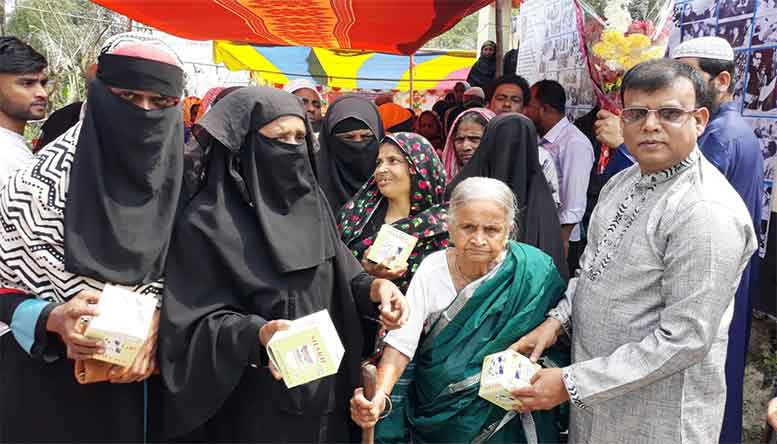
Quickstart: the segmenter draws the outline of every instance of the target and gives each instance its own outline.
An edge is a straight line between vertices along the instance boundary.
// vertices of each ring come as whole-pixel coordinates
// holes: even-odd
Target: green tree
[[[448,31],[432,39],[424,46],[425,48],[442,49],[477,50],[478,13],[474,13],[464,18]]]

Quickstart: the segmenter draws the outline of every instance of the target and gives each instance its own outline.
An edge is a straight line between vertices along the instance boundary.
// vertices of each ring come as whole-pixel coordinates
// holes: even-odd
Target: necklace
[[[460,277],[464,279],[467,283],[474,281],[477,278],[472,278],[466,275],[461,269],[459,265],[459,260],[455,253],[453,254],[454,262],[454,266],[455,270]]]

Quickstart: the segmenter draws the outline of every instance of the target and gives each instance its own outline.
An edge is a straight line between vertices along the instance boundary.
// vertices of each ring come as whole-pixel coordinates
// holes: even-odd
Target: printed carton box
[[[521,403],[510,394],[512,390],[530,385],[530,381],[536,371],[541,368],[538,364],[533,363],[530,359],[512,350],[508,350],[489,355],[484,358],[480,382],[479,396],[507,410],[511,410]]]
[[[273,335],[267,346],[269,358],[282,375],[287,388],[292,388],[336,373],[339,367],[345,351],[337,332],[326,309],[292,321],[291,327],[287,330],[279,331]]]
[[[140,349],[147,338],[156,308],[157,302],[156,298],[150,295],[142,295],[116,286],[106,285],[102,292],[98,305],[99,315],[90,320],[84,334],[90,338],[104,341],[105,351],[102,355],[94,355],[95,359],[126,367],[133,363]]]

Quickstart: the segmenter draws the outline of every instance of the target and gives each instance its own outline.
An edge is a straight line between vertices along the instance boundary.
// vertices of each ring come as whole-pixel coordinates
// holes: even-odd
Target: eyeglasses
[[[662,124],[679,125],[685,122],[687,116],[697,111],[698,108],[689,110],[673,107],[664,107],[656,109],[650,109],[646,107],[629,107],[623,109],[621,115],[622,120],[627,124],[634,124],[642,122],[646,119],[649,113],[654,112],[657,114],[659,120]]]

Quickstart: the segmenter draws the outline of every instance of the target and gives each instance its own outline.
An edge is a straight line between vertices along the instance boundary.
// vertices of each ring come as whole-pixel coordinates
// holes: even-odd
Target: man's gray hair
[[[483,177],[470,177],[459,183],[455,188],[450,198],[448,219],[450,225],[455,225],[457,212],[462,207],[473,201],[485,201],[494,202],[505,210],[506,216],[505,223],[509,230],[511,236],[516,236],[518,229],[516,222],[516,216],[518,212],[518,205],[514,194],[510,188],[502,181],[496,179]]]

